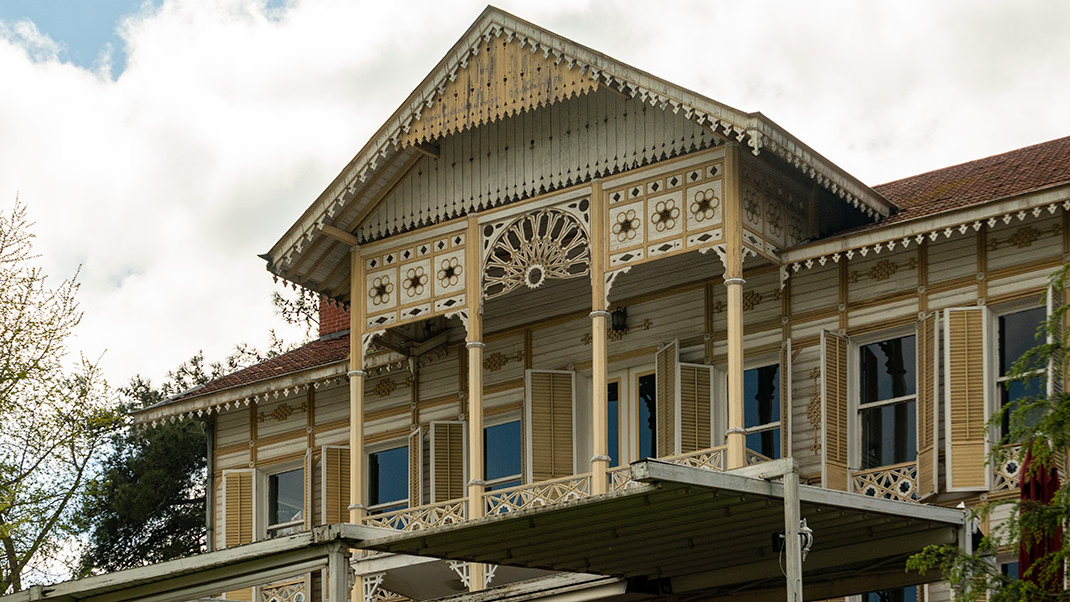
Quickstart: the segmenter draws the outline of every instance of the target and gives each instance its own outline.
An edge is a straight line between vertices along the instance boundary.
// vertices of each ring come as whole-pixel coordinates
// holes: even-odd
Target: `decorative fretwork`
[[[567,501],[584,498],[590,495],[590,474],[584,474],[556,479],[489,492],[484,495],[485,515],[495,515]]]
[[[463,499],[457,499],[384,513],[367,517],[363,520],[365,525],[404,531],[415,531],[437,526],[458,523],[466,520],[467,512],[467,501]]]
[[[811,380],[812,388],[812,392],[807,407],[807,418],[815,432],[814,442],[809,449],[816,455],[821,451],[822,400],[820,383],[821,371],[820,367],[814,367],[809,376]]]
[[[260,598],[262,602],[305,602],[308,600],[306,583],[304,578],[293,580],[260,587],[261,594]]]
[[[854,491],[863,495],[874,497],[903,501],[917,501],[917,464],[914,460],[906,463],[855,472],[851,475]]]
[[[987,239],[987,250],[994,251],[1004,246],[1012,246],[1021,249],[1029,248],[1036,241],[1042,238],[1046,235],[1053,236],[1057,236],[1061,234],[1062,230],[1061,223],[1056,222],[1047,228],[1039,229],[1029,225],[1020,227],[1011,234],[1002,238],[995,236],[989,235]]]
[[[717,447],[665,457],[660,459],[676,464],[714,471],[725,471],[725,458],[726,446]]]
[[[766,292],[761,292],[754,290],[750,290],[744,291],[742,301],[742,311],[748,311],[753,310],[761,304],[781,300],[783,295],[783,290],[778,287]],[[711,305],[711,311],[714,313],[722,313],[727,310],[727,304],[724,300],[719,300]]]
[[[628,465],[612,468],[607,472],[609,479],[609,487],[611,491],[618,491],[638,487],[642,484],[631,479],[631,471]]]
[[[517,351],[516,353],[508,355],[497,352],[491,354],[484,359],[483,364],[484,369],[493,372],[500,370],[511,361],[520,362],[524,359],[524,351]]]
[[[461,580],[463,586],[466,588],[471,588],[470,567],[470,563],[464,561],[448,560],[448,567],[455,572]],[[491,584],[495,575],[498,565],[490,564],[484,564],[483,587],[484,589],[488,588]]]
[[[849,273],[848,280],[851,283],[855,283],[864,278],[869,278],[878,281],[883,281],[889,279],[900,269],[917,270],[917,257],[911,256],[902,263],[898,263],[890,260],[884,259],[877,262],[867,270],[863,271],[854,270]]]
[[[809,190],[792,182],[751,160],[744,160],[741,167],[741,191],[743,211],[744,240],[751,251],[773,258],[778,250],[792,246],[806,237]]]
[[[417,242],[386,249],[375,245],[362,256],[365,270],[365,288],[368,301],[366,327],[370,333],[392,326],[456,312],[466,307],[464,279],[466,232],[457,230]]]
[[[294,413],[307,411],[307,402],[302,402],[300,405],[292,406],[284,401],[269,412],[262,411],[258,413],[257,418],[258,422],[263,422],[269,418],[273,419],[277,422],[281,422],[285,420]]]
[[[1004,451],[1004,456],[1002,460],[994,469],[994,474],[993,491],[1002,491],[1015,489],[1019,487],[1021,471],[1020,446],[1008,446]]]
[[[745,461],[747,466],[759,464],[765,462],[771,461],[772,459],[758,452],[746,448],[745,453]]]
[[[381,591],[381,585],[385,576],[385,572],[379,572],[361,576],[363,598],[364,602],[377,602],[379,593]]]
[[[633,330],[649,330],[653,324],[650,319],[645,319],[638,324],[621,329],[614,329],[610,328],[606,330],[606,338],[611,341],[616,342],[621,340]],[[590,345],[592,338],[591,332],[586,332],[581,338],[581,342],[585,345]]]
[[[567,212],[550,208],[546,208],[516,219],[497,238],[489,251],[484,272],[484,295],[486,299],[495,298],[519,287],[537,288],[549,279],[567,279],[589,275],[589,249],[587,233],[578,220]]]
[[[370,391],[379,397],[386,397],[390,395],[399,388],[411,387],[413,380],[411,376],[406,376],[405,378],[397,380],[390,378],[385,378],[379,381]]]
[[[391,295],[394,290],[394,286],[389,275],[384,275],[373,278],[368,294],[374,306],[384,305],[391,302]]]

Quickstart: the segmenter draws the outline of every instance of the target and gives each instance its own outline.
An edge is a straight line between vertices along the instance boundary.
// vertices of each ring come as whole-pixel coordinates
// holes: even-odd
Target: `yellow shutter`
[[[782,343],[780,357],[780,403],[781,457],[785,458],[794,456],[791,450],[792,441],[791,435],[791,342],[789,338]]]
[[[224,494],[225,548],[232,547],[253,542],[253,471],[247,470],[225,471],[223,480]],[[252,600],[253,589],[249,588],[228,592],[224,596],[229,600]]]
[[[408,446],[408,477],[409,507],[415,507],[422,505],[422,483],[423,479],[422,428],[417,426],[409,435]]]
[[[848,432],[848,393],[847,389],[849,360],[848,356],[849,344],[848,338],[827,331],[822,333],[822,395],[823,401],[822,412],[824,431],[823,451],[824,455],[823,470],[823,480],[825,488],[847,490],[848,478],[847,456]]]
[[[986,309],[979,307],[945,310],[946,372],[945,376],[947,433],[946,454],[947,487],[949,491],[988,489],[989,473],[986,467],[987,442],[985,429],[988,417],[986,398],[987,373],[984,350]]]
[[[433,421],[430,425],[430,453],[431,473],[430,478],[431,502],[441,502],[464,497],[465,443],[465,424],[458,421]]]
[[[680,406],[679,411],[681,427],[680,436],[681,453],[686,453],[711,447],[711,419],[712,399],[711,395],[712,367],[704,365],[679,363],[679,376]]]
[[[347,447],[323,447],[322,452],[322,468],[324,509],[323,524],[331,524],[349,522],[350,476],[350,453]]]
[[[678,353],[678,343],[674,340],[657,351],[655,360],[656,374],[656,398],[655,402],[656,422],[657,456],[663,457],[680,453],[680,447],[675,437],[679,418],[677,410],[679,389],[677,385],[679,380]]]
[[[937,314],[930,314],[917,323],[917,353],[918,373],[916,415],[917,425],[916,431],[917,457],[917,493],[921,498],[937,493],[937,442],[936,429],[938,356],[937,352],[938,338]]]
[[[573,372],[540,371],[528,370],[528,386],[527,427],[531,443],[531,477],[534,482],[573,474]]]

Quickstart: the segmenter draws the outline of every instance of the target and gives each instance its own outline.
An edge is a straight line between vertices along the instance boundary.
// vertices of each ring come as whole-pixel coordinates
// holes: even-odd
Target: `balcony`
[[[852,490],[865,496],[902,501],[918,502],[917,487],[917,461],[911,461],[862,471],[856,471],[851,473]]]

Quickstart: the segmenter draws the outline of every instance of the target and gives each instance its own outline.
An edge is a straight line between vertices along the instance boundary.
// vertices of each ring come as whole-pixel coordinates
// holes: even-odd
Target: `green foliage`
[[[286,323],[301,326],[305,329],[305,338],[310,339],[317,328],[319,317],[319,307],[320,299],[317,293],[305,289],[301,289],[292,296],[275,291],[272,298],[276,314],[283,318]]]
[[[95,364],[83,358],[72,367],[67,356],[66,341],[82,318],[75,297],[78,287],[75,277],[49,286],[32,250],[33,237],[24,206],[17,202],[10,213],[0,214],[0,416],[0,544],[0,594],[21,590],[25,581],[47,580],[67,551],[64,544],[77,532],[72,512],[90,474],[93,462],[118,420],[112,393]]]
[[[990,602],[1005,602],[1023,600],[1070,600],[1070,592],[1062,591],[1061,584],[1053,588],[1040,588],[1033,582],[1054,583],[1053,578],[1070,557],[1070,537],[1064,534],[1061,547],[1035,562],[1021,580],[1013,580],[1001,574],[992,559],[999,550],[1017,550],[1020,543],[1048,538],[1070,520],[1070,481],[1064,480],[1050,504],[1013,500],[982,505],[974,513],[979,519],[987,516],[999,505],[1011,506],[1010,517],[982,538],[977,554],[966,554],[955,546],[930,546],[909,560],[908,569],[923,572],[937,568],[955,591],[957,600],[968,602],[986,599]],[[1004,441],[1021,441],[1020,459],[1029,451],[1034,459],[1029,472],[1021,475],[1022,479],[1030,478],[1041,466],[1051,466],[1065,460],[1070,449],[1070,394],[1057,388],[1051,395],[1034,395],[1005,408],[992,417],[987,429],[999,429],[1004,413],[1009,413],[1009,432],[1004,434]],[[1066,325],[1070,306],[1059,297],[1051,314],[1038,332],[1038,344],[1022,356],[1013,367],[1012,374],[1015,380],[1036,379],[1038,369],[1048,368],[1059,383],[1067,373],[1070,345]],[[1063,291],[1070,276],[1070,264],[1066,264],[1051,276],[1049,283],[1053,291]],[[1003,446],[995,446],[989,459],[992,464],[1002,463],[1011,451]]]

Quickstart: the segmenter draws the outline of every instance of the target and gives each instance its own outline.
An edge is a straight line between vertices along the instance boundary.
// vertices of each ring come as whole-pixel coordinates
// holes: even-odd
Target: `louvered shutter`
[[[430,478],[431,502],[441,502],[464,497],[465,475],[465,424],[458,421],[433,421],[430,425],[430,455],[431,473]]]
[[[531,447],[529,470],[533,481],[538,481],[567,476],[574,474],[573,455],[573,402],[574,378],[573,372],[528,370],[527,375],[527,388],[528,402],[526,406],[527,432]]]
[[[710,365],[680,363],[678,371],[679,377],[678,415],[680,416],[680,453],[687,453],[711,447],[711,429],[712,391],[713,373]]]
[[[823,457],[823,483],[826,488],[842,490],[847,490],[848,478],[847,456],[848,440],[848,387],[849,341],[846,337],[826,331],[822,333],[822,415],[824,430]]]
[[[948,491],[985,490],[989,488],[989,472],[986,468],[987,444],[985,429],[988,418],[986,389],[988,377],[984,353],[986,313],[983,307],[945,309],[945,380],[946,394],[945,401],[947,438],[945,451],[947,486]]]
[[[349,522],[350,476],[350,453],[348,447],[323,447],[322,452],[321,466],[322,466],[323,523],[330,524]]]
[[[938,384],[938,316],[934,312],[917,322],[917,348],[918,378],[916,411],[917,477],[917,493],[922,498],[937,493],[937,441],[936,426],[938,422],[937,388]]]
[[[782,343],[780,357],[780,401],[781,457],[792,457],[791,418],[791,354],[791,342],[789,338]]]
[[[408,443],[408,477],[409,507],[416,507],[422,505],[423,455],[422,436],[423,432],[421,427],[417,427],[410,432]]]
[[[1065,389],[1065,380],[1066,376],[1064,359],[1061,353],[1056,350],[1049,360],[1047,390],[1048,397],[1061,394]],[[1047,310],[1046,317],[1051,318],[1056,312],[1065,302],[1065,292],[1063,288],[1049,285],[1046,299]],[[1054,331],[1047,330],[1047,344],[1063,343],[1065,335],[1065,329],[1066,313],[1053,323],[1049,322],[1046,326],[1054,326]]]
[[[680,446],[676,436],[679,429],[678,394],[679,371],[678,352],[678,344],[676,340],[666,344],[657,351],[655,360],[656,374],[656,392],[655,409],[656,413],[657,453],[660,458],[680,453]]]
[[[225,472],[223,477],[224,497],[224,517],[225,547],[228,548],[253,542],[253,474],[252,470],[230,470]],[[253,591],[250,587],[245,589],[228,592],[225,595],[227,600],[244,600],[248,601],[253,599]]]

